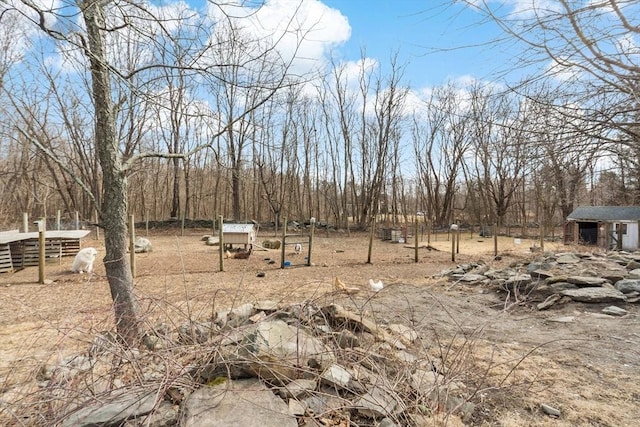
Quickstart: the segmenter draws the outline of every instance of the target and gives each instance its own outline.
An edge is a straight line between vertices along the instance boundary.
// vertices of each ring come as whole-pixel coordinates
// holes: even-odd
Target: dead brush
[[[232,380],[276,372],[279,360],[262,361],[258,368],[251,365],[252,340],[244,341],[254,330],[253,324],[266,320],[283,319],[298,332],[310,334],[327,344],[335,356],[335,362],[349,371],[349,381],[339,386],[320,378],[322,372],[296,358],[291,376],[260,377],[277,395],[289,381],[309,377],[318,378],[318,385],[305,395],[330,400],[336,405],[305,410],[304,416],[329,425],[370,426],[384,418],[377,414],[372,416],[366,405],[379,405],[387,419],[404,426],[455,425],[488,421],[500,403],[509,402],[534,391],[537,378],[520,377],[518,373],[528,358],[542,350],[542,345],[519,357],[500,357],[498,350],[486,342],[484,334],[489,324],[467,326],[448,312],[452,333],[433,323],[416,301],[405,300],[403,310],[387,303],[397,285],[386,287],[383,292],[362,295],[322,292],[296,303],[282,299],[275,302],[277,307],[262,316],[237,312],[234,317],[220,314],[238,309],[253,296],[242,280],[230,287],[200,294],[194,293],[184,278],[182,288],[183,300],[173,302],[168,288],[164,295],[140,295],[146,337],[138,348],[122,346],[110,327],[112,310],[106,310],[98,320],[84,328],[49,325],[61,334],[58,347],[77,349],[60,358],[60,363],[33,367],[29,391],[0,409],[3,425],[63,425],[97,402],[104,403],[117,392],[129,393],[144,390],[154,398],[150,411],[136,418],[136,423],[148,423],[168,405],[176,411],[195,388],[228,384]],[[339,303],[352,313],[351,317],[337,316],[327,308]],[[393,332],[393,324],[408,325],[418,336]],[[434,305],[446,311],[447,307],[432,295]],[[489,353],[482,349],[489,347],[495,350]],[[305,401],[304,395],[294,399]]]

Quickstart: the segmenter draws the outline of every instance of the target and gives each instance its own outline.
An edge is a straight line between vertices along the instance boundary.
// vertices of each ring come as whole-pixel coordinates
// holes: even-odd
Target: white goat
[[[90,273],[93,271],[93,264],[96,258],[97,254],[97,250],[92,247],[88,247],[79,251],[75,257],[72,266],[72,271],[74,272],[81,273],[85,272]]]

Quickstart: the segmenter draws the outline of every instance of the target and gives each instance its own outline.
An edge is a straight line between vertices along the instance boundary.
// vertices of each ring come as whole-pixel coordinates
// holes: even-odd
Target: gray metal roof
[[[567,220],[572,221],[640,221],[640,206],[585,206],[576,208],[572,213],[568,215]]]
[[[90,230],[63,230],[59,231],[55,230],[47,230],[45,233],[45,239],[81,239],[87,236],[90,232]],[[21,233],[17,230],[9,230],[11,231],[0,232],[0,244],[5,244],[17,241],[32,239],[36,239],[40,236],[38,232],[33,232]]]

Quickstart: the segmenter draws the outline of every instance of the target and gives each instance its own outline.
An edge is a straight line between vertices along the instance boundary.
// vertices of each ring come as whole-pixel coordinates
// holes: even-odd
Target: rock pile
[[[145,253],[152,252],[153,248],[153,246],[150,240],[142,237],[138,237],[135,242],[134,247],[135,254],[136,253]]]
[[[635,303],[640,301],[640,253],[632,253],[618,252],[606,254],[588,253],[568,253],[547,253],[540,255],[533,261],[515,264],[506,269],[496,270],[485,264],[470,264],[460,265],[443,271],[440,275],[454,282],[472,285],[483,285],[496,288],[505,292],[517,302],[534,301],[538,298],[544,299],[536,307],[542,311],[560,302],[576,301],[586,303]],[[606,308],[604,312],[611,315],[622,315],[626,313],[623,309],[614,306]]]
[[[389,323],[335,304],[320,306],[308,303],[282,307],[267,301],[217,312],[213,320],[205,322],[189,322],[176,329],[160,325],[146,338],[149,350],[132,352],[118,347],[110,336],[102,336],[94,342],[88,353],[42,369],[38,378],[42,389],[57,395],[58,406],[46,423],[65,426],[123,425],[128,426],[207,426],[240,425],[248,427],[345,426],[418,426],[434,423],[428,418],[437,413],[470,419],[476,406],[467,399],[473,394],[438,358],[431,358],[417,332],[406,325]],[[51,407],[51,396],[39,398]],[[77,388],[73,397],[69,393],[73,387]]]
[[[280,249],[281,245],[281,241],[276,239],[271,239],[273,240],[264,240],[262,243],[262,247],[266,249]]]

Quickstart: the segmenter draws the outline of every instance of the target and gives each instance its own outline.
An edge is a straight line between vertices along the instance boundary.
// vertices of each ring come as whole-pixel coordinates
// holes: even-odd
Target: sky
[[[388,63],[392,53],[397,52],[400,63],[406,65],[406,78],[413,88],[440,85],[447,81],[472,77],[476,79],[486,80],[510,66],[508,54],[491,47],[490,42],[500,35],[497,28],[489,24],[482,24],[483,18],[468,7],[443,0],[428,1],[420,0],[323,0],[324,4],[339,11],[346,17],[351,28],[351,37],[337,49],[346,59],[355,60],[360,56],[361,49],[365,48],[368,56],[375,58],[382,64]]]
[[[397,54],[398,65],[404,66],[405,76],[404,81],[414,89],[438,86],[452,80],[491,80],[504,71],[513,69],[513,54],[505,49],[505,44],[496,45],[492,42],[503,35],[495,24],[486,21],[483,16],[461,2],[452,0],[265,0],[264,6],[255,14],[230,6],[226,7],[235,16],[248,15],[253,22],[258,33],[288,23],[291,15],[297,10],[297,23],[304,27],[312,29],[299,52],[300,57],[326,60],[331,56],[343,62],[354,62],[360,60],[364,50],[366,56],[376,61],[383,72],[389,66],[392,56]],[[502,0],[505,10],[512,10],[532,2],[543,2],[548,0]],[[204,0],[189,0],[189,4],[204,6]],[[245,8],[255,13],[256,9]],[[224,2],[228,5],[234,2]]]
[[[338,62],[357,62],[364,54],[375,61],[383,73],[390,66],[392,55],[397,55],[397,62],[404,70],[403,82],[415,89],[438,86],[452,80],[492,80],[503,70],[512,68],[513,53],[504,50],[504,44],[497,47],[491,42],[501,35],[495,24],[485,21],[483,16],[461,1],[447,0],[234,0],[220,2],[208,2],[204,0],[148,0],[158,12],[159,16],[173,17],[184,8],[198,9],[200,13],[210,17],[212,23],[223,16],[220,12],[221,7],[241,18],[242,25],[252,20],[257,37],[266,36],[276,28],[286,31],[294,11],[298,12],[294,23],[298,28],[311,29],[297,55],[307,60],[307,67],[312,68],[331,57]],[[508,10],[523,4],[550,0],[500,0]],[[65,5],[65,0],[34,0],[39,4],[55,9]],[[294,39],[284,37],[279,48],[294,50],[296,43]],[[12,42],[12,49],[18,54],[27,48]],[[24,9],[20,0],[7,0],[19,8]],[[252,8],[258,1],[265,1],[261,9]],[[38,34],[38,30],[31,25],[31,34]],[[13,37],[25,41],[26,37]]]

